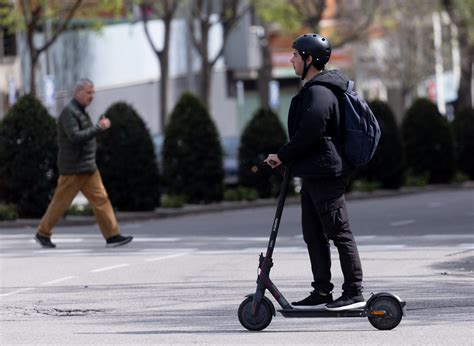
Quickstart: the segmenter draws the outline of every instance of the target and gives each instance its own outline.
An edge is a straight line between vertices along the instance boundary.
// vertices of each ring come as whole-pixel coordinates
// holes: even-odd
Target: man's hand
[[[111,123],[109,119],[104,116],[105,117],[100,118],[98,125],[104,130],[108,129],[111,125]]]
[[[263,161],[266,163],[273,169],[281,165],[281,161],[278,156],[277,154],[269,154],[267,158]]]

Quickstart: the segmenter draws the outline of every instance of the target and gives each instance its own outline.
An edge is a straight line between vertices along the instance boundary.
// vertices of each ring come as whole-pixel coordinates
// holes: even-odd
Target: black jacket
[[[330,71],[323,71],[305,84],[296,96],[292,98],[288,116],[288,128],[290,141],[279,149],[278,155],[283,164],[293,164],[293,175],[305,178],[319,178],[323,179],[337,177],[351,172],[351,166],[341,155],[338,126],[340,116],[338,97],[327,87],[316,83],[324,83],[331,86],[333,90],[345,91],[347,87],[347,78],[340,72],[336,70]]]
[[[96,135],[103,130],[98,125],[94,125],[84,108],[73,99],[64,109],[58,118],[57,124],[58,138],[58,167],[61,175],[73,175],[85,173],[91,173],[97,170],[96,161]]]

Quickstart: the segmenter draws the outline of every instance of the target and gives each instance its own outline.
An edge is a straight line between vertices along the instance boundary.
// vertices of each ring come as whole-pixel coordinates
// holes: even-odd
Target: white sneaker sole
[[[359,302],[344,306],[331,308],[326,306],[325,309],[329,311],[342,311],[360,308],[364,308],[366,306],[366,302],[365,301],[363,302]]]

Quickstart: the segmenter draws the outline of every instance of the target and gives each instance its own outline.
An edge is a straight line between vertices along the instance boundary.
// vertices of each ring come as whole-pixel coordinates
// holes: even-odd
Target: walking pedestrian
[[[94,98],[94,83],[88,79],[80,79],[75,86],[73,98],[60,114],[57,121],[58,155],[58,166],[60,175],[55,192],[46,212],[40,222],[34,239],[44,248],[56,248],[55,244],[51,241],[52,231],[54,227],[70,206],[76,195],[80,192],[87,198],[93,209],[97,222],[108,247],[115,247],[127,244],[132,240],[133,236],[122,236],[110,201],[96,164],[96,136],[105,131],[112,125],[108,118],[102,117],[95,126],[86,110]]]

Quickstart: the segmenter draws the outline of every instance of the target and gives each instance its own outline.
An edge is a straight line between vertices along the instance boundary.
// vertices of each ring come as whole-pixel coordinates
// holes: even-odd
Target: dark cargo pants
[[[342,289],[347,295],[357,295],[362,289],[362,269],[358,251],[354,238],[350,229],[344,196],[348,183],[348,176],[327,180],[318,180],[304,179],[301,194],[303,237],[308,249],[314,281],[312,285],[316,291],[327,293],[332,291],[334,287],[331,281],[331,260],[329,240],[332,240],[337,249],[344,278]]]

